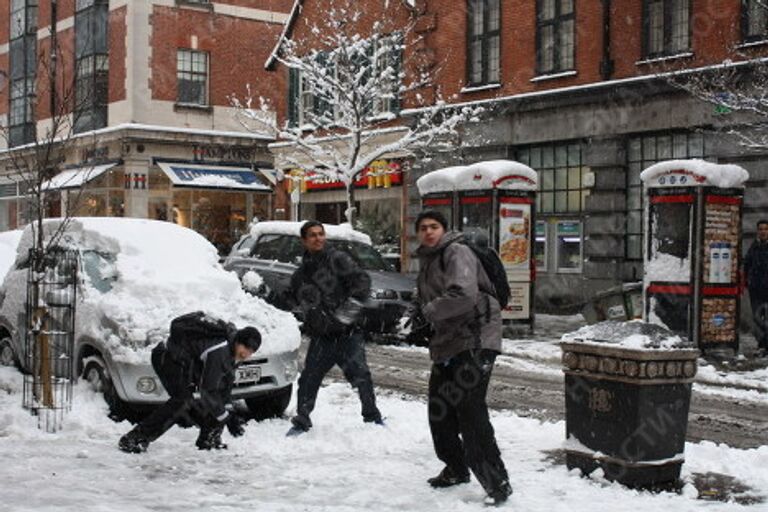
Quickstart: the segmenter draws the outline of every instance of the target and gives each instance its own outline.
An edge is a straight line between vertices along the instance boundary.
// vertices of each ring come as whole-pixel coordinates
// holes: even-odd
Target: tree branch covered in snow
[[[424,65],[413,52],[405,52],[405,45],[415,45],[419,37],[413,30],[412,20],[401,26],[394,25],[396,16],[370,21],[371,16],[355,0],[329,0],[324,6],[325,16],[307,27],[312,35],[304,40],[283,40],[276,58],[289,72],[289,102],[287,119],[282,122],[271,104],[249,88],[244,98],[231,97],[242,124],[250,130],[270,134],[290,148],[283,161],[290,166],[311,170],[319,177],[341,181],[346,187],[350,212],[354,204],[354,183],[374,161],[387,157],[411,155],[414,150],[426,148],[433,152],[447,146],[463,123],[477,118],[481,110],[477,107],[450,108],[438,97],[429,106],[418,92],[434,85],[439,66]],[[426,108],[407,123],[397,123],[402,98],[412,98]],[[383,9],[392,8],[382,0]]]

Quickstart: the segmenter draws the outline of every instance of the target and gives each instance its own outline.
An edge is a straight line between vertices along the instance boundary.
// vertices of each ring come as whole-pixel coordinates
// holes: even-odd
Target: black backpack
[[[500,304],[502,310],[508,305],[511,293],[506,271],[496,251],[486,245],[479,245],[473,241],[465,237],[458,242],[469,247],[478,259],[481,264],[491,283],[493,289],[492,294]],[[441,253],[441,266],[444,267]]]
[[[209,340],[214,339],[223,340],[227,340],[233,332],[234,325],[211,317],[202,312],[197,311],[174,318],[171,322],[170,329],[170,335],[168,341],[168,345],[183,347],[186,341],[204,339]]]

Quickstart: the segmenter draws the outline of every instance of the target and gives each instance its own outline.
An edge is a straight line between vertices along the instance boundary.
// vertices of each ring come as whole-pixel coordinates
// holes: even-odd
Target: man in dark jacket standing
[[[447,231],[447,221],[441,213],[427,210],[418,215],[415,226],[420,243],[417,253],[420,261],[418,292],[422,315],[431,324],[433,331],[429,344],[430,355],[433,362],[429,384],[429,422],[436,455],[446,466],[437,476],[429,479],[427,483],[436,488],[447,487],[468,482],[470,468],[488,495],[487,502],[497,505],[505,502],[512,491],[489,418],[486,400],[487,389],[495,359],[501,349],[501,321],[500,306],[493,294],[493,285],[472,249],[461,242],[463,234]]]
[[[754,330],[758,343],[758,356],[764,356],[768,354],[768,220],[760,220],[757,224],[757,237],[748,251],[744,261],[745,270],[753,315]]]
[[[237,331],[233,325],[208,317],[200,311],[175,318],[171,325],[171,334],[167,342],[159,343],[152,351],[152,366],[170,397],[167,402],[154,411],[120,439],[118,449],[130,453],[140,453],[146,451],[149,443],[157,439],[179,420],[191,421],[200,426],[200,433],[195,445],[202,450],[227,448],[220,438],[225,425],[234,437],[242,435],[244,431],[238,417],[226,410],[234,380],[234,369],[236,364],[249,358],[260,348],[261,338],[259,331],[251,326]]]
[[[370,278],[348,254],[326,246],[325,230],[321,222],[308,220],[301,226],[300,235],[305,251],[301,264],[291,277],[290,301],[298,305],[303,315],[305,332],[311,337],[303,370],[299,379],[297,412],[288,435],[296,435],[309,430],[312,425],[310,415],[314,408],[318,391],[324,377],[334,365],[338,365],[351,385],[357,388],[362,405],[362,415],[365,422],[383,424],[382,416],[377,407],[371,374],[366,361],[363,333],[356,324],[363,303],[370,295]]]

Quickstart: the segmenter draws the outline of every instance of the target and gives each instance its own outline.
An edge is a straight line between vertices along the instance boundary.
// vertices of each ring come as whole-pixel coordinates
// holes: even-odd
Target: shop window
[[[500,0],[469,0],[467,7],[467,62],[468,74],[467,81],[470,86],[499,83],[500,79],[500,30],[501,26],[500,17]]]
[[[768,1],[764,0],[742,0],[742,39],[746,42],[760,41],[768,39]]]
[[[582,225],[581,221],[573,220],[575,221],[558,221],[556,224],[556,249],[557,271],[563,273],[577,273],[582,271]]]
[[[10,7],[10,23],[8,51],[9,59],[9,75],[10,89],[8,114],[8,145],[15,146],[35,141],[35,120],[34,116],[35,94],[35,80],[37,65],[36,53],[38,0],[12,0]]]
[[[534,256],[537,270],[543,271],[547,271],[548,266],[547,262],[548,256],[547,221],[537,221],[536,224],[534,251]]]
[[[630,260],[643,260],[643,236],[644,232],[643,221],[644,200],[643,187],[639,176],[643,170],[660,161],[674,159],[705,158],[704,136],[700,134],[674,133],[630,138],[628,146],[627,201],[627,213],[625,233],[626,258]]]
[[[109,61],[108,56],[108,0],[77,0],[75,19],[75,86],[74,127],[75,133],[101,128],[107,126],[108,82]]]
[[[650,58],[677,54],[690,50],[690,0],[644,0],[644,48],[646,57]]]
[[[208,76],[209,72],[208,59],[208,53],[204,52],[187,49],[179,49],[177,52],[177,103],[184,105],[189,105],[204,106],[208,105]]]
[[[537,0],[537,62],[539,74],[554,73],[574,69],[575,34],[574,0]]]
[[[539,178],[539,190],[536,210],[540,213],[575,213],[580,212],[584,209],[587,195],[589,191],[583,187],[583,174],[590,169],[582,165],[582,149],[580,143],[571,143],[531,147],[517,151],[517,160],[529,166],[538,172]]]

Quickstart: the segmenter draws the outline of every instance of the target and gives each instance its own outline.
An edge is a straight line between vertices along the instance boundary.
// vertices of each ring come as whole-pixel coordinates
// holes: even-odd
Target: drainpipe
[[[56,115],[57,102],[56,93],[57,56],[57,0],[51,0],[50,4],[51,12],[51,23],[50,74],[50,86],[49,90],[50,98],[50,104],[51,118],[54,119]]]
[[[614,71],[614,62],[611,56],[611,0],[602,0],[603,10],[603,57],[600,66],[600,72],[603,80],[610,80]]]

